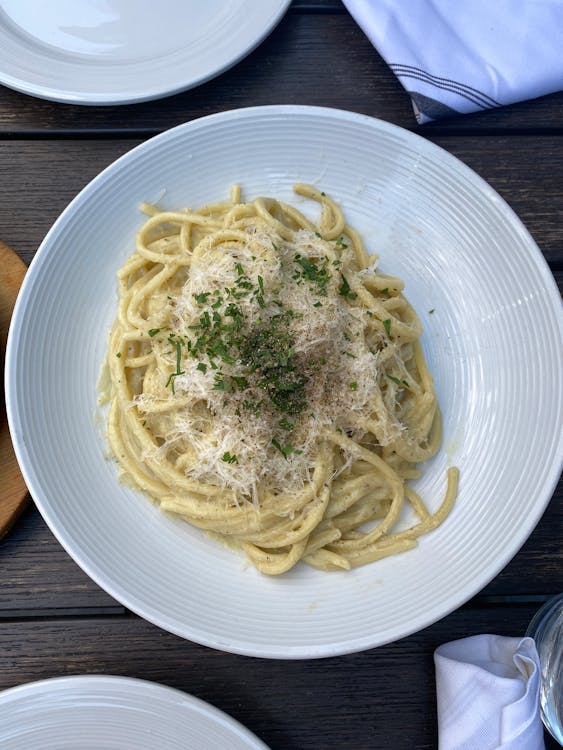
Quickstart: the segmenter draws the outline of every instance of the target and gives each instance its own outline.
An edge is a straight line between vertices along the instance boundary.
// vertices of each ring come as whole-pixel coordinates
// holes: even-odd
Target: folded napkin
[[[349,11],[396,75],[411,97],[417,120],[421,123],[445,116],[482,110],[536,97],[563,89],[563,54],[561,50],[563,31],[563,0],[410,0],[342,0]]]
[[[544,750],[543,730],[539,711],[539,698],[541,671],[537,651],[532,638],[513,638],[490,635],[479,635],[445,644],[436,650],[435,656],[439,738],[439,750]]]

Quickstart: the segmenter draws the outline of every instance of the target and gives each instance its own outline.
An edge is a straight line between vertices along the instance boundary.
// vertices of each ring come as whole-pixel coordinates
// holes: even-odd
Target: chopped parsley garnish
[[[243,408],[248,411],[252,412],[256,414],[259,410],[264,401],[261,399],[260,401],[246,400],[246,398],[243,402]]]
[[[211,293],[209,292],[204,292],[206,293],[201,293],[193,295],[196,301],[201,304],[206,304],[207,300]]]
[[[235,362],[235,360],[227,351],[225,344],[221,339],[216,339],[210,346],[208,350],[211,354],[219,357],[225,362],[231,364]]]
[[[354,381],[355,382],[351,382],[349,385],[350,390],[355,391],[359,390],[358,389],[358,383]]]
[[[300,268],[294,272],[292,279],[299,283],[303,280],[307,281],[315,287],[315,291],[320,295],[325,296],[327,295],[326,287],[331,277],[327,267],[329,261],[327,257],[317,263],[315,263],[297,253],[294,257],[294,261]]]
[[[303,454],[301,450],[296,449],[289,443],[283,446],[274,438],[271,440],[272,444],[284,457],[287,460],[289,456],[293,453],[298,454],[296,455]]]
[[[341,273],[342,282],[339,288],[339,294],[344,297],[352,300],[357,298],[357,294],[351,291],[350,285],[345,277]]]
[[[213,387],[214,391],[215,390],[226,392],[231,392],[232,389],[229,380],[225,379],[225,378],[222,372],[216,372]]]
[[[117,352],[116,355],[117,358],[121,358],[122,355],[121,352]]]
[[[433,314],[435,311],[435,309],[431,309],[430,311],[429,309],[429,314]]]
[[[247,292],[253,289],[253,283],[249,280],[247,276],[240,276],[234,283],[241,289],[247,290]],[[235,298],[240,298],[247,295],[240,292],[234,294]]]
[[[264,291],[263,278],[260,276],[258,276],[258,288],[254,290],[253,296],[256,300],[258,304],[262,309],[266,307],[266,304],[264,300]]]
[[[224,315],[225,317],[229,317],[233,319],[233,325],[236,330],[240,330],[242,326],[242,311],[240,307],[233,303],[229,303],[229,304],[225,310]]]
[[[398,385],[403,385],[406,387],[410,389],[409,383],[405,380],[404,379],[402,380],[394,376],[387,374],[387,377],[392,381]]]
[[[236,454],[232,454],[228,451],[224,453],[221,460],[227,463],[230,464],[238,463],[238,458]]]
[[[182,341],[180,336],[175,341],[175,334],[169,334],[169,341],[175,345],[176,351],[176,371],[170,374],[167,381],[165,385],[166,389],[170,384],[172,389],[172,393],[175,394],[175,378],[180,375],[182,375],[185,373],[181,369],[181,361],[182,351],[181,353]]]
[[[181,365],[181,343],[179,340],[175,342],[176,348],[176,375],[179,375],[184,373],[180,371]]]
[[[315,231],[315,236],[321,239],[322,239],[322,235],[318,232]]]
[[[279,298],[285,287],[272,290],[271,297],[266,298],[264,276],[249,278],[242,263],[233,259],[231,268],[237,274],[231,287],[222,287],[192,295],[204,307],[189,327],[189,334],[185,338],[176,333],[167,333],[167,340],[176,356],[176,370],[169,375],[166,387],[171,385],[173,394],[175,378],[182,374],[182,355],[195,358],[195,369],[204,374],[213,373],[212,390],[222,392],[220,400],[229,403],[235,398],[236,413],[240,416],[242,409],[255,414],[264,402],[278,412],[278,428],[290,432],[296,427],[293,417],[307,410],[307,385],[311,377],[327,363],[325,357],[304,358],[303,353],[297,353],[292,321],[303,318],[304,314],[285,308]],[[339,294],[353,301],[357,296],[340,270],[342,262],[323,255],[310,257],[295,253],[285,267],[295,284],[307,284],[313,298],[310,302],[316,309],[325,306],[318,297],[327,296],[329,283],[334,275],[336,287],[340,276]],[[283,445],[273,439],[272,444],[287,458],[298,451],[289,443]],[[260,309],[246,314],[241,304],[255,303]],[[221,372],[223,364],[236,365],[235,374]],[[261,400],[243,397],[258,393],[260,388],[265,396]],[[349,247],[341,236],[335,244],[342,249]],[[162,329],[151,329],[149,336],[155,336]],[[352,352],[341,351],[344,356],[356,358]],[[357,390],[359,384],[352,382],[349,389]],[[344,333],[345,340],[351,342],[350,334]],[[272,240],[274,251],[279,249]]]
[[[390,336],[391,332],[391,319],[382,320],[384,328],[388,336]]]
[[[298,373],[295,363],[294,339],[289,329],[289,323],[294,314],[291,310],[272,317],[266,325],[257,329],[241,342],[240,351],[241,362],[249,368],[250,373],[257,373],[259,387],[263,388],[278,411],[289,414],[299,414],[305,407],[305,396],[304,391],[307,379],[304,375]]]
[[[281,428],[288,431],[292,431],[293,430],[295,425],[291,422],[285,418],[282,418],[278,423]]]
[[[387,296],[389,296],[389,291],[388,287],[381,289],[381,294],[383,294]]]
[[[160,328],[152,328],[154,329],[149,329],[148,334],[151,337],[153,337],[157,335],[161,330]]]

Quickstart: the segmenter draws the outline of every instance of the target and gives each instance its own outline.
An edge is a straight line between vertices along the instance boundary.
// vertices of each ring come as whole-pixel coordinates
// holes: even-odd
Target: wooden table
[[[561,535],[563,519],[560,487],[539,525],[513,561],[472,601],[430,628],[397,643],[355,655],[316,661],[287,662],[252,659],[214,651],[168,634],[127,611],[91,581],[62,550],[32,505],[0,548],[0,689],[47,677],[78,673],[103,673],[136,676],[180,688],[223,709],[259,735],[274,750],[338,748],[381,750],[419,750],[437,747],[433,649],[444,641],[485,632],[520,636],[543,600],[563,590]],[[375,116],[420,133],[460,158],[484,178],[509,202],[530,230],[560,282],[563,269],[563,93],[501,109],[416,127],[408,96],[339,2],[298,0],[271,36],[250,56],[220,77],[194,90],[164,100],[131,106],[89,108],[49,103],[0,87],[0,237],[29,262],[52,222],[79,190],[106,165],[145,139],[165,129],[208,113],[239,107],[279,103],[313,104],[347,109]]]

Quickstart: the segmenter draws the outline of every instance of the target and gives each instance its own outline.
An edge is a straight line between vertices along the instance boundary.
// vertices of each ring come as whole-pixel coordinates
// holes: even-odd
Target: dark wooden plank
[[[127,106],[87,108],[44,101],[0,87],[0,135],[45,132],[138,130],[151,131],[162,130],[199,116],[232,108],[281,103],[320,105],[358,111],[410,128],[417,128],[408,95],[349,14],[339,7],[332,14],[327,3],[310,2],[296,7],[251,55],[221,76],[193,90],[155,102]],[[485,132],[495,129],[516,130],[536,129],[562,131],[563,92],[536,100],[482,113],[454,118],[421,128],[428,131],[453,130]]]
[[[534,612],[533,606],[487,608],[458,612],[418,634],[394,644],[359,654],[316,661],[289,662],[254,659],[226,654],[186,642],[134,617],[0,623],[0,689],[34,680],[77,673],[118,674],[148,679],[179,688],[219,707],[249,727],[274,750],[319,750],[337,747],[358,750],[429,750],[436,747],[436,717],[433,651],[440,643],[484,632],[515,636],[523,635]]]
[[[433,141],[458,157],[487,181],[509,204],[528,228],[548,261],[563,260],[563,139],[555,137],[520,136],[504,137],[493,136],[467,137],[452,136],[448,137],[431,137]]]
[[[141,141],[119,140],[115,141],[52,141],[20,141],[0,142],[0,179],[4,187],[0,204],[0,239],[10,245],[29,264],[44,236],[56,218],[81,189],[103,168]]]
[[[135,139],[113,140],[27,141],[0,142],[0,176],[9,189],[4,191],[0,209],[0,238],[14,248],[28,263],[51,224],[66,205],[87,182],[117,157],[142,141]],[[563,261],[563,140],[555,136],[534,137],[530,136],[443,136],[432,140],[459,157],[498,190],[526,224],[549,261]]]
[[[51,533],[31,502],[29,507],[0,545],[0,567],[1,575],[0,598],[0,616],[15,615],[25,611],[26,615],[48,611],[54,612],[62,608],[76,611],[87,608],[91,611],[121,613],[125,610],[102,590],[74,563]]]
[[[528,594],[539,595],[555,595],[563,589],[563,546],[561,542],[561,531],[563,527],[563,481],[560,481],[557,489],[541,520],[520,551],[506,567],[482,591],[480,596],[502,596],[511,595],[520,596]]]

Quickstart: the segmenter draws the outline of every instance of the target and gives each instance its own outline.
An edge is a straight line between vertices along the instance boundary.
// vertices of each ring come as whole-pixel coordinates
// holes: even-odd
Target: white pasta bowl
[[[9,337],[6,371],[8,416],[18,458],[33,498],[60,543],[95,581],[128,608],[165,629],[199,643],[231,652],[274,658],[310,658],[353,652],[391,642],[435,622],[474,595],[506,565],[531,533],[551,497],[560,470],[562,403],[562,320],[558,292],[541,252],[514,213],[482,179],[451,155],[427,141],[395,126],[353,113],[318,108],[274,106],[221,113],[182,125],[144,143],[108,167],[77,196],[50,230],[33,261],[18,300]],[[108,459],[103,424],[97,412],[97,382],[117,301],[116,272],[133,249],[135,234],[142,221],[138,208],[142,201],[158,201],[164,209],[199,205],[227,195],[231,183],[241,183],[245,196],[268,195],[303,205],[290,190],[295,181],[315,183],[341,203],[349,223],[361,231],[369,251],[380,253],[382,271],[403,277],[406,296],[418,312],[424,327],[422,341],[444,416],[444,443],[438,455],[425,465],[415,487],[434,511],[443,496],[446,467],[457,464],[461,472],[459,495],[451,515],[439,529],[421,538],[417,549],[349,572],[322,573],[302,565],[279,578],[264,577],[232,552],[181,521],[168,517],[139,493],[119,483],[115,464]]]

